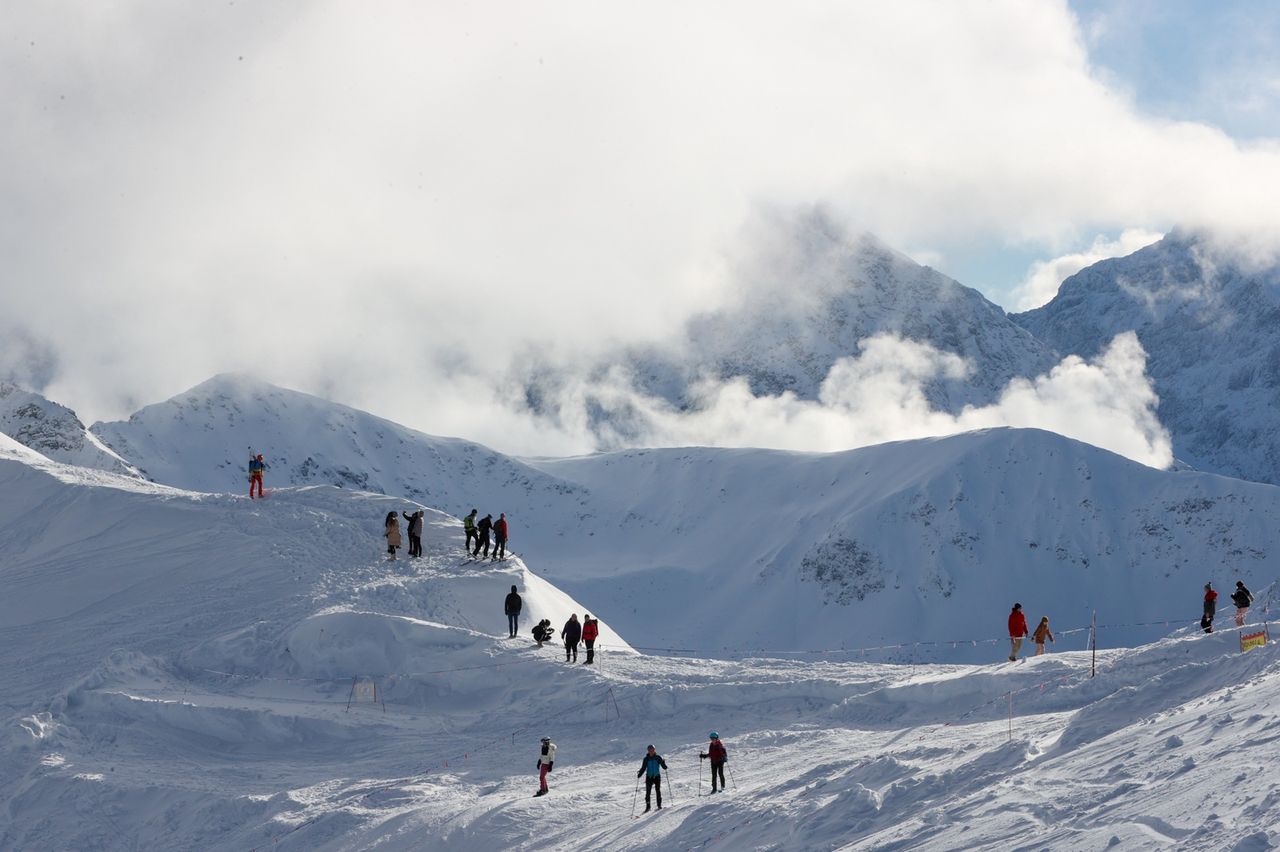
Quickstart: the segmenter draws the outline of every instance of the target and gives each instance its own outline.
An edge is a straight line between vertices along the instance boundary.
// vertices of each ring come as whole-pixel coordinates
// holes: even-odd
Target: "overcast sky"
[[[93,419],[118,417],[224,371],[243,371],[368,408],[420,428],[504,444],[504,424],[466,395],[535,344],[571,353],[663,333],[689,312],[733,297],[726,269],[754,209],[820,204],[1013,309],[1051,294],[1054,278],[1109,252],[1127,251],[1177,225],[1213,228],[1267,250],[1280,226],[1280,72],[1276,60],[1277,13],[1267,3],[1119,2],[670,3],[194,2],[63,2],[9,3],[0,48],[0,367]],[[506,443],[525,452],[539,448],[537,436]]]

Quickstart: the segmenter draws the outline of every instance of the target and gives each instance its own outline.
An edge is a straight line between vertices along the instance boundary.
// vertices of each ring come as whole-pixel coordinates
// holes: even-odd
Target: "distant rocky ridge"
[[[0,432],[52,460],[126,475],[139,476],[139,471],[104,445],[85,427],[73,410],[8,382],[0,382]]]

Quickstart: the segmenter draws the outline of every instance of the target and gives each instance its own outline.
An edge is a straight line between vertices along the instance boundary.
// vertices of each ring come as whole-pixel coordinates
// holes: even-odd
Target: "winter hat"
[[[712,739],[719,739],[718,733],[714,731],[713,731],[709,733],[709,738]]]
[[[550,737],[544,736],[545,737],[541,738],[541,742],[545,743],[549,743],[552,739]]]
[[[1013,606],[1014,611],[1015,610],[1020,610],[1022,607],[1020,603],[1016,602]]]
[[[516,585],[512,585],[511,588],[511,590],[513,593],[517,591],[517,587]]]
[[[655,746],[652,744],[647,745],[647,750],[655,750]]]
[[[1212,584],[1210,583],[1206,583],[1204,587],[1207,590],[1212,588]]]
[[[1237,587],[1243,587],[1244,585],[1242,581],[1237,581],[1236,583]]]

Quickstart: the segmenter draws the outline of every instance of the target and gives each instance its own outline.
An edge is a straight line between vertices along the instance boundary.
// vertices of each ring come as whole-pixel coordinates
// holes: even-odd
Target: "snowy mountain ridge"
[[[0,381],[0,433],[5,435],[47,457],[68,464],[136,476],[140,476],[139,472],[98,440],[96,436],[86,428],[73,411],[38,394],[24,390],[13,383]]]

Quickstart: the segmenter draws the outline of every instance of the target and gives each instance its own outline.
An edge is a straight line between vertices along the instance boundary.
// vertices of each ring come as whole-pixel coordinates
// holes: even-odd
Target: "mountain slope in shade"
[[[69,464],[128,475],[140,475],[137,470],[103,444],[88,430],[72,410],[35,393],[24,390],[13,383],[0,382],[0,432],[50,459]]]
[[[1248,269],[1190,234],[1176,233],[1129,256],[1100,262],[1067,279],[1051,303],[1013,318],[1061,354],[1095,355],[1119,332],[1135,331],[1148,355],[1147,368],[1160,399],[1158,415],[1173,437],[1175,456],[1198,468],[1259,481],[1280,483],[1280,268]]]

